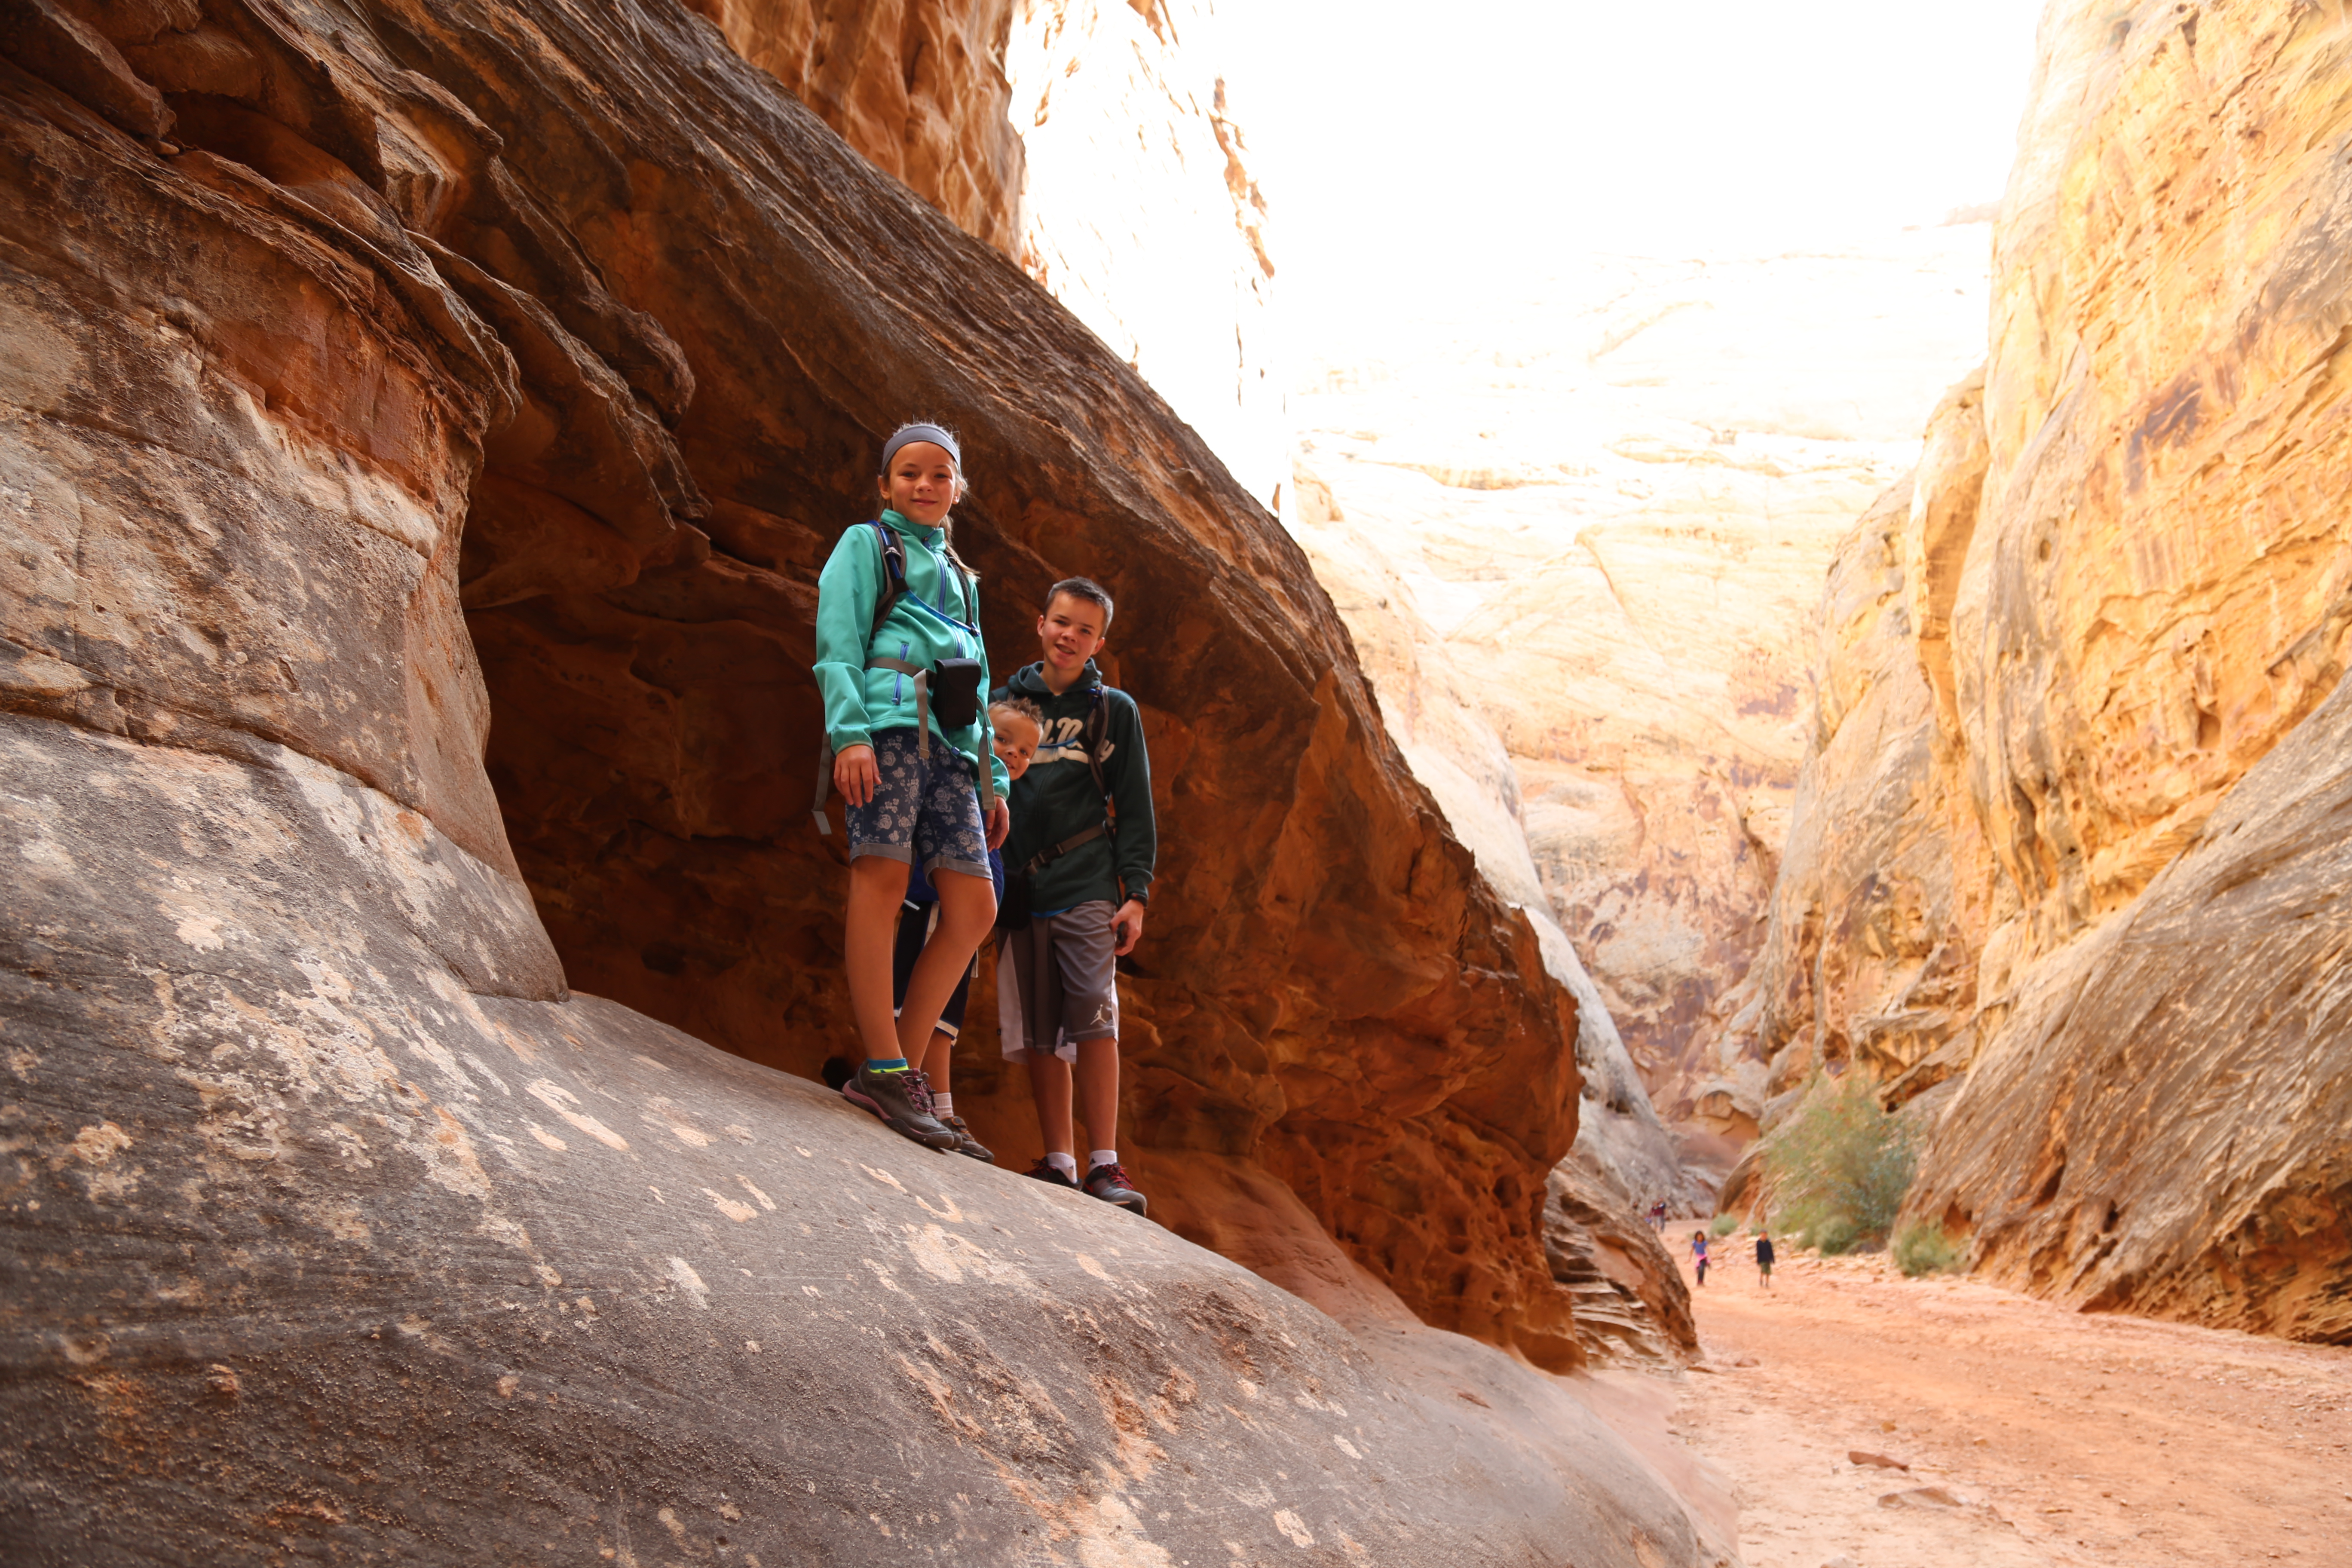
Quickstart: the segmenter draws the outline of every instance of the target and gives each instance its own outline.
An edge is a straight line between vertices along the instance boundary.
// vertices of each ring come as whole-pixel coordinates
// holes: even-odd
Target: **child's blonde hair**
[[[992,722],[1001,714],[1019,718],[1030,722],[1042,738],[1045,731],[1044,715],[1041,708],[1034,701],[1025,698],[1004,698],[990,703],[988,710]]]

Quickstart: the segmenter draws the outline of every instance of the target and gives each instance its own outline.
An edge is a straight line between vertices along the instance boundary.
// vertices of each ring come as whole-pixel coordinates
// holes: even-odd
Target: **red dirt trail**
[[[1950,1279],[1906,1281],[1884,1257],[1783,1259],[1769,1294],[1760,1289],[1746,1237],[1721,1237],[1706,1287],[1693,1291],[1709,1372],[1687,1373],[1675,1426],[1691,1448],[1731,1475],[1740,1495],[1742,1554],[1749,1568],[1819,1568],[1843,1555],[1857,1568],[2008,1568],[2008,1564],[2124,1565],[2127,1568],[2221,1568],[2275,1561],[2325,1568],[2352,1568],[2352,1351],[2114,1315],[2082,1314],[1987,1285]],[[1851,1464],[1855,1448],[1909,1464],[1910,1472]],[[1688,1224],[1669,1228],[1668,1247],[1687,1265]],[[1897,1494],[1938,1488],[1955,1502]]]

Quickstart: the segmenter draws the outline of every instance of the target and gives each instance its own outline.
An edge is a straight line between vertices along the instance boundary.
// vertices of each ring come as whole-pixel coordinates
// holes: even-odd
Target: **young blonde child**
[[[823,699],[831,769],[820,777],[819,828],[827,783],[845,797],[850,869],[844,957],[863,1061],[842,1086],[842,1094],[911,1140],[942,1150],[958,1146],[958,1134],[937,1120],[924,1071],[908,1059],[924,1057],[945,1004],[995,920],[995,893],[988,858],[1009,831],[1008,775],[985,742],[986,723],[978,699],[989,687],[975,578],[950,545],[950,510],[964,490],[960,446],[952,433],[934,424],[903,425],[885,444],[877,483],[884,509],[877,521],[847,530],[820,574],[814,672]],[[892,952],[897,921],[911,868],[919,864],[937,891],[939,912],[893,1018]]]

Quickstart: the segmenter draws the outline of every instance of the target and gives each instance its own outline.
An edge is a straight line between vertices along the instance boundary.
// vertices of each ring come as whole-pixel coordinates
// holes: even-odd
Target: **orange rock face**
[[[1811,837],[1793,834],[1752,1021],[1780,1089],[1819,1060],[1863,1061],[1901,1098],[1948,1079],[1922,1108],[1935,1120],[1913,1212],[1974,1240],[1977,1266],[2063,1299],[2323,1339],[2352,1336],[2343,1136],[2347,1034],[2330,1024],[2336,962],[2323,899],[2336,833],[2319,826],[2335,787],[2352,547],[2340,499],[2352,479],[2347,374],[2343,73],[2352,38],[2314,13],[2242,5],[2116,11],[2064,4],[2045,19],[2040,79],[1997,237],[1993,331],[1980,390],[1961,387],[1937,417],[1908,518],[1876,515],[1849,542],[1825,601],[1822,719],[1809,771]]]
[[[867,0],[816,5],[809,0],[691,0],[743,57],[773,74],[856,149],[968,231],[1017,261],[1170,402],[1259,501],[1276,502],[1289,436],[1272,352],[1268,202],[1249,172],[1244,132],[1229,113],[1224,79],[1217,73],[1215,13],[1203,0]]]
[[[1675,1370],[1700,1352],[1688,1288],[1656,1231],[1638,1215],[1636,1200],[1602,1168],[1574,1154],[1553,1170],[1547,1185],[1546,1243],[1554,1278],[1572,1295],[1578,1337],[1591,1362]]]
[[[963,229],[1008,255],[1018,254],[1024,148],[1007,114],[1006,47],[1015,7],[1012,0],[898,0],[895,3],[816,5],[810,0],[687,0],[690,6],[711,19],[742,57],[768,71],[879,168],[896,175]]]
[[[35,10],[44,76],[18,83],[18,240],[48,281],[20,295],[14,337],[59,386],[201,386],[196,404],[121,402],[25,427],[52,444],[120,427],[144,453],[26,458],[88,492],[72,527],[47,521],[14,593],[18,709],[148,739],[258,736],[361,779],[497,874],[520,867],[571,981],[765,1064],[808,1074],[849,1032],[838,968],[840,868],[805,816],[817,727],[809,666],[814,563],[837,531],[865,514],[880,433],[919,409],[961,424],[975,483],[959,538],[981,568],[1001,668],[1022,658],[1030,605],[1055,576],[1086,570],[1122,600],[1112,674],[1143,703],[1161,786],[1162,894],[1128,987],[1128,1142],[1167,1162],[1213,1152],[1285,1183],[1351,1257],[1425,1318],[1569,1366],[1579,1352],[1539,1245],[1544,1176],[1575,1135],[1574,1003],[1545,975],[1532,931],[1480,881],[1384,734],[1338,620],[1293,544],[1138,378],[1007,262],[875,174],[689,16],[621,30],[562,8],[382,5],[342,44],[243,7],[139,9]],[[985,1138],[1023,1152],[1027,1094],[980,1054],[960,1092]],[[248,556],[217,542],[250,516],[272,521]],[[555,995],[562,980],[537,949],[529,994]],[[107,236],[98,262],[78,260],[65,236]]]

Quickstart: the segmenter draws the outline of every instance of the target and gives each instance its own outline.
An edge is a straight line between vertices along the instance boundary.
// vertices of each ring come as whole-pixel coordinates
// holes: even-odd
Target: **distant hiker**
[[[1115,961],[1133,951],[1141,934],[1157,858],[1149,763],[1139,708],[1127,692],[1104,685],[1093,659],[1105,642],[1115,605],[1108,590],[1084,577],[1055,584],[1037,623],[1042,659],[1016,672],[997,695],[1034,700],[1045,715],[1045,735],[1027,773],[1013,788],[1013,831],[1003,856],[1008,868],[996,971],[1003,1053],[1027,1065],[1045,1152],[1030,1174],[1144,1215],[1149,1205],[1118,1158],[1117,1137],[1119,1073]],[[1084,1177],[1078,1175],[1073,1110],[1075,1093],[1093,1146]]]
[[[1759,1234],[1755,1246],[1755,1258],[1762,1286],[1767,1289],[1770,1289],[1771,1271],[1776,1258],[1775,1248],[1768,1234]]]
[[[1649,1212],[1649,1220],[1654,1229],[1662,1233],[1667,1221],[1668,1206],[1665,1201],[1662,1199],[1654,1204]]]
[[[929,1086],[937,1120],[957,1137],[955,1151],[985,1163],[993,1163],[994,1154],[973,1136],[966,1121],[955,1113],[951,1089],[952,1051],[962,1024],[976,959],[964,971],[943,1008],[920,1064]],[[893,963],[894,1017],[902,1008],[907,986],[938,919],[937,895],[919,868],[910,874],[905,902],[900,911]],[[1035,705],[1023,699],[990,704],[989,714],[992,749],[1010,780],[1017,782],[1025,772],[1042,737],[1043,719]],[[1000,850],[991,847],[988,856],[997,899],[1002,900],[1004,874]]]
[[[1009,832],[1005,771],[991,752],[980,696],[989,683],[975,579],[950,544],[950,510],[964,489],[959,445],[953,434],[933,424],[903,425],[885,444],[878,479],[881,516],[845,531],[820,574],[814,668],[827,727],[814,807],[820,833],[830,831],[824,807],[828,785],[845,796],[851,878],[845,914],[845,963],[863,1058],[840,1092],[907,1137],[938,1150],[958,1147],[958,1134],[937,1120],[925,1074],[907,1058],[923,1056],[947,1000],[992,923],[996,902],[987,852]],[[939,908],[894,1021],[891,1007],[893,930],[914,865],[929,874]]]
[[[1704,1287],[1709,1261],[1707,1235],[1703,1228],[1693,1233],[1690,1245],[1697,1285]]]

